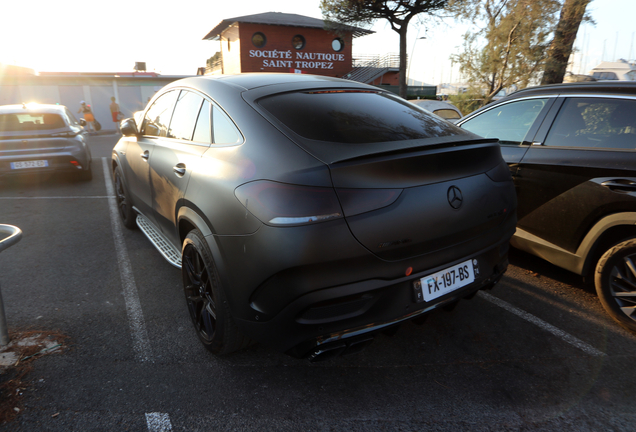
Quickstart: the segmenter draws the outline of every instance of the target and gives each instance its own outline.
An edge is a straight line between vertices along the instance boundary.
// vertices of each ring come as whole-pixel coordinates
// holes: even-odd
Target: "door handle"
[[[173,167],[173,171],[178,177],[182,177],[184,176],[186,172],[186,168],[185,164],[181,163],[179,163]]]
[[[636,192],[636,182],[630,180],[619,179],[615,180],[611,180],[601,183],[602,186],[604,186],[613,191],[620,192]]]
[[[148,150],[144,151],[140,156],[145,160],[148,160],[149,156],[149,151]]]

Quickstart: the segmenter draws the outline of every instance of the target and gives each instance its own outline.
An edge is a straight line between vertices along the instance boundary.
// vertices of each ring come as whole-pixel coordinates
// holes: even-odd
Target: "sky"
[[[29,67],[37,71],[108,72],[132,71],[135,62],[146,62],[148,70],[167,75],[193,75],[218,49],[220,43],[201,39],[223,19],[266,12],[283,12],[321,18],[320,0],[269,0],[265,2],[252,0],[110,0],[106,1],[52,0],[3,1],[0,31],[0,63]],[[571,69],[574,73],[585,73],[602,61],[613,61],[621,58],[632,60],[636,59],[635,32],[636,0],[593,0],[587,9],[597,25],[582,24],[575,45],[577,49]],[[409,29],[407,51],[413,62],[409,71],[410,78],[431,84],[459,81],[459,67],[450,63],[449,56],[460,51],[463,33],[471,27],[467,24],[452,21],[434,22],[423,17],[421,22],[412,23]],[[377,20],[371,29],[377,33],[353,39],[353,55],[395,53],[399,51],[398,34],[389,28],[387,20]]]

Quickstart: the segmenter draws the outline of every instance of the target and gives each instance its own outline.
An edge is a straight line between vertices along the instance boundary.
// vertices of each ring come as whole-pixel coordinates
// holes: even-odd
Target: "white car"
[[[417,105],[417,106],[435,114],[442,118],[451,122],[455,123],[463,117],[461,111],[455,106],[448,102],[434,100],[424,99],[419,100],[410,100],[409,102]]]

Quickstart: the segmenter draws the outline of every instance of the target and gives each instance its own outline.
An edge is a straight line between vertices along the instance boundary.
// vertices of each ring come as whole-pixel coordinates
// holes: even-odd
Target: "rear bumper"
[[[89,156],[83,153],[65,152],[53,153],[33,155],[34,154],[14,156],[0,156],[0,177],[7,176],[18,176],[25,175],[30,176],[55,172],[77,172],[90,169],[89,160]],[[44,167],[16,169],[12,169],[11,162],[38,161],[46,159],[48,166]],[[77,165],[70,162],[75,161]]]
[[[339,351],[346,349],[353,350],[371,339],[373,335],[403,321],[421,316],[437,308],[470,296],[480,289],[492,287],[501,277],[507,268],[508,236],[504,240],[488,248],[427,270],[391,280],[371,279],[314,291],[296,298],[269,320],[262,322],[246,319],[236,319],[237,325],[248,335],[258,341],[295,357],[314,357],[330,350]],[[429,302],[418,302],[414,293],[414,282],[427,275],[432,274],[469,259],[478,261],[479,274],[473,283]]]

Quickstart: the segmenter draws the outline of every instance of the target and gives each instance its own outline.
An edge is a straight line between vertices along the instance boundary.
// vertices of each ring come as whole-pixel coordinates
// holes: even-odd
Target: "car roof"
[[[243,90],[249,90],[261,87],[285,84],[302,84],[306,83],[308,87],[313,86],[321,86],[330,85],[337,87],[344,85],[348,87],[361,87],[381,91],[381,89],[354,81],[326,76],[306,74],[282,73],[243,73],[245,74],[227,75],[199,76],[187,78],[173,82],[167,86],[190,85],[202,84],[206,82],[223,84]]]
[[[62,105],[52,104],[45,104],[30,103],[26,104],[20,104],[4,105],[0,106],[0,114],[21,113],[27,112],[50,113],[59,113],[63,111],[66,107]]]
[[[636,94],[636,81],[601,81],[599,82],[587,82],[567,83],[547,85],[526,88],[515,92],[497,101],[497,102],[529,96],[538,95],[563,94]]]

